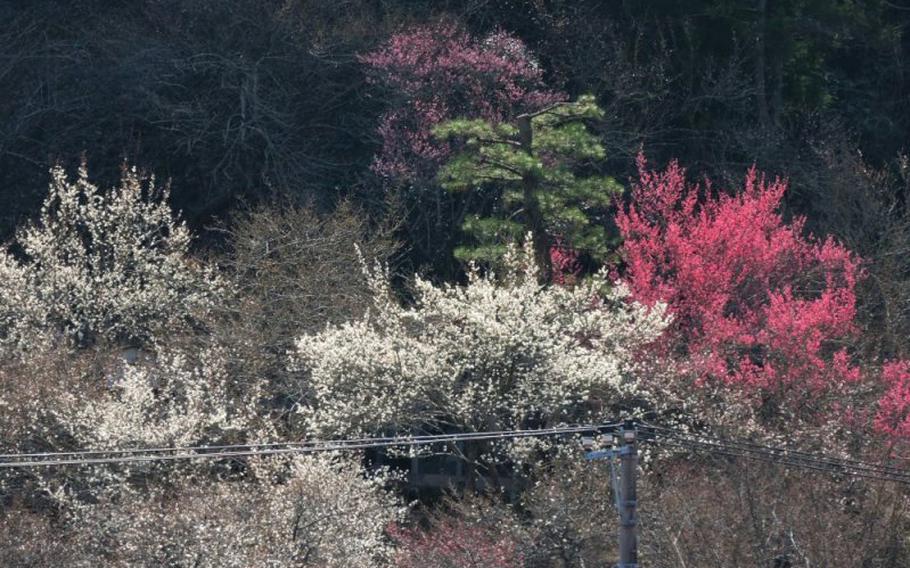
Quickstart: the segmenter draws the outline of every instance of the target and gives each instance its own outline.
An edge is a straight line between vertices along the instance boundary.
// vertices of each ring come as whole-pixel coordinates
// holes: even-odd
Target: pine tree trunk
[[[540,272],[540,278],[542,282],[549,282],[551,277],[552,269],[550,257],[550,240],[545,228],[545,224],[537,196],[539,185],[537,178],[532,174],[526,173],[522,180],[524,208],[532,239],[535,256]],[[533,134],[530,115],[520,115],[517,120],[519,135],[518,140],[523,150],[529,155],[533,155]]]

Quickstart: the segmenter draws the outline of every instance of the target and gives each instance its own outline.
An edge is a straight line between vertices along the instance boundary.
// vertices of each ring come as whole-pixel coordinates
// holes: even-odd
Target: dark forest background
[[[611,174],[624,183],[634,171],[634,157],[642,147],[655,164],[677,157],[696,176],[738,180],[749,165],[790,178],[789,207],[809,217],[811,230],[833,233],[867,255],[875,239],[868,234],[868,189],[856,177],[864,172],[892,178],[885,192],[898,199],[903,191],[899,154],[907,144],[910,7],[887,1],[755,0],[542,1],[238,0],[54,1],[0,2],[0,236],[9,237],[17,225],[35,213],[46,190],[48,167],[57,161],[73,166],[85,153],[94,178],[114,181],[124,159],[173,182],[172,202],[196,230],[209,228],[235,208],[281,197],[331,210],[344,197],[372,213],[388,209],[390,189],[368,168],[378,148],[377,123],[391,96],[368,81],[359,58],[408,25],[444,17],[455,18],[478,36],[500,28],[523,39],[544,68],[548,85],[572,96],[593,92],[607,114],[598,128],[608,152]],[[409,263],[417,267],[441,262],[438,255],[411,249]]]

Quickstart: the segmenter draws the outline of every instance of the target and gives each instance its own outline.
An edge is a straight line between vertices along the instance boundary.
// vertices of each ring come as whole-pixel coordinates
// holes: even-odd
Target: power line
[[[727,445],[744,446],[753,449],[765,450],[797,457],[805,457],[811,459],[825,460],[842,464],[846,463],[861,468],[869,468],[886,469],[895,473],[910,475],[906,469],[884,464],[878,464],[854,459],[828,456],[793,449],[761,444],[747,440],[739,440],[716,436],[711,436],[665,427],[658,426],[647,423],[642,423],[646,433],[650,432],[661,433],[668,436],[683,436],[689,439],[703,440]]]
[[[872,464],[855,460],[835,458],[818,454],[814,454],[735,440],[711,439],[682,431],[658,427],[650,427],[654,436],[650,441],[660,444],[672,445],[688,449],[735,457],[739,457],[828,473],[891,481],[910,485],[910,471],[888,466]]]
[[[21,468],[75,465],[93,465],[182,460],[248,457],[268,455],[297,454],[359,450],[371,448],[417,446],[452,442],[515,439],[589,433],[602,433],[616,428],[620,423],[608,423],[598,425],[568,426],[540,429],[510,430],[396,437],[320,440],[256,444],[105,450],[88,450],[68,452],[50,452],[34,454],[5,454],[0,461],[0,468]]]
[[[90,449],[59,452],[0,454],[0,469],[139,463],[202,459],[216,459],[361,450],[375,448],[420,446],[465,441],[486,441],[592,433],[605,433],[615,431],[622,423],[614,422],[595,425],[565,426],[540,429],[507,430],[445,434],[319,440],[225,445],[112,449],[108,450]],[[646,423],[642,423],[642,441],[735,457],[741,457],[834,474],[840,474],[910,484],[910,471],[896,467],[760,444],[751,441],[714,437]]]
[[[306,440],[295,442],[278,442],[222,445],[183,446],[161,447],[76,450],[61,452],[16,453],[0,454],[0,461],[7,459],[33,458],[74,456],[151,454],[196,451],[202,452],[224,450],[260,449],[301,447],[308,444],[325,443],[346,443],[385,442],[389,441],[413,439],[413,436],[397,436],[395,437],[378,437],[350,438],[330,440]],[[453,434],[440,434],[436,435],[420,435],[420,439],[431,441],[436,438],[443,438],[448,439]],[[525,432],[517,430],[501,432]],[[498,432],[487,432],[491,434]]]
[[[793,459],[784,459],[777,455],[766,453],[751,453],[729,448],[719,448],[715,446],[675,440],[665,440],[661,443],[696,452],[702,452],[717,455],[745,459],[783,466],[790,468],[814,471],[831,475],[895,482],[904,485],[910,485],[910,478],[906,475],[896,475],[886,471],[862,470],[833,466],[810,461]]]
[[[860,461],[847,458],[839,458],[778,447],[758,444],[752,442],[705,436],[666,428],[651,427],[659,436],[709,446],[749,453],[758,453],[771,455],[785,459],[796,461],[804,460],[835,467],[859,470],[869,470],[910,477],[910,471],[897,467]]]
[[[824,473],[884,481],[889,481],[907,485],[910,485],[910,478],[903,476],[897,476],[885,473],[879,473],[844,469],[822,466],[810,462],[787,460],[768,455],[752,454],[731,450],[727,450],[676,441],[666,441],[665,443],[694,451],[704,451],[712,454],[753,460],[796,468],[816,471]]]
[[[659,433],[655,439],[662,443],[672,441],[678,443],[707,449],[765,456],[782,460],[811,463],[823,467],[856,470],[860,471],[864,470],[902,476],[909,476],[907,472],[889,466],[869,464],[836,458],[819,454],[810,454],[803,452],[793,452],[784,448],[766,447],[758,447],[707,439],[669,433]]]

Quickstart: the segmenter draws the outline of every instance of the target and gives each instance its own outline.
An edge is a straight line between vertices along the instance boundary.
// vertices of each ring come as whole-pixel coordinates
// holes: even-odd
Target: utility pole
[[[619,562],[616,568],[638,568],[637,504],[637,467],[638,463],[637,446],[637,430],[632,420],[626,420],[621,430],[620,467],[620,481],[619,510],[620,516],[619,539]]]
[[[595,450],[594,437],[586,436],[582,438],[582,444],[585,450],[585,458],[589,461],[608,459],[611,470],[611,478],[616,508],[620,516],[619,537],[619,562],[614,568],[638,568],[637,499],[637,468],[638,462],[637,445],[638,439],[636,426],[633,420],[626,420],[617,435],[614,432],[612,448]],[[619,457],[619,468],[615,464],[616,457]]]

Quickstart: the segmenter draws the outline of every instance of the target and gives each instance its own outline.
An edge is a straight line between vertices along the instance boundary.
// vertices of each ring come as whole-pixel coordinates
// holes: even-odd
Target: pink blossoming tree
[[[893,361],[884,365],[881,376],[881,381],[885,389],[885,393],[880,400],[874,423],[876,429],[897,439],[910,440],[910,361]]]
[[[544,84],[542,71],[523,42],[507,32],[498,31],[481,38],[473,37],[456,22],[444,21],[433,25],[417,26],[396,34],[376,50],[361,57],[361,61],[371,69],[373,80],[389,89],[398,100],[381,119],[379,129],[382,148],[373,165],[374,172],[397,181],[432,182],[439,167],[451,153],[450,145],[434,139],[431,131],[434,126],[456,117],[481,119],[494,123],[504,122],[521,113],[540,109],[565,98],[564,94],[548,89]]]
[[[551,278],[553,283],[561,285],[572,285],[576,283],[582,274],[583,268],[579,260],[579,252],[565,243],[561,239],[557,238],[555,243],[550,246],[549,253],[552,270]]]
[[[640,178],[625,209],[619,210],[616,220],[624,241],[621,252],[626,265],[623,279],[630,289],[632,298],[643,303],[666,302],[674,319],[657,348],[666,356],[675,356],[696,375],[699,384],[716,383],[736,389],[767,408],[789,404],[790,412],[842,411],[853,420],[871,418],[874,429],[895,441],[910,441],[910,362],[898,360],[862,371],[850,358],[846,346],[856,334],[856,286],[864,274],[860,259],[832,238],[816,239],[805,234],[801,216],[787,221],[779,211],[787,183],[779,179],[770,181],[753,168],[747,173],[743,189],[735,194],[714,193],[709,183],[703,187],[687,184],[684,170],[674,161],[663,171],[649,171],[644,156],[638,156]],[[865,410],[874,392],[881,393],[871,412]],[[831,405],[821,403],[826,394]]]
[[[683,354],[701,382],[716,381],[742,389],[764,403],[796,394],[804,401],[824,390],[858,381],[861,373],[851,362],[844,343],[855,332],[856,286],[862,275],[860,260],[831,238],[818,240],[804,234],[804,218],[785,220],[779,210],[787,184],[782,179],[769,180],[752,168],[746,176],[743,189],[733,195],[713,193],[709,182],[704,188],[685,183],[685,171],[674,161],[663,172],[648,171],[644,156],[639,156],[640,179],[633,189],[631,203],[617,214],[617,223],[624,240],[621,253],[626,265],[624,278],[635,299],[646,303],[666,301],[675,318],[663,347],[670,353]]]
[[[517,543],[506,534],[499,534],[490,528],[453,518],[442,520],[429,530],[424,531],[394,527],[389,531],[399,548],[394,564],[399,568],[417,568],[427,566],[442,568],[520,568],[526,564]]]

